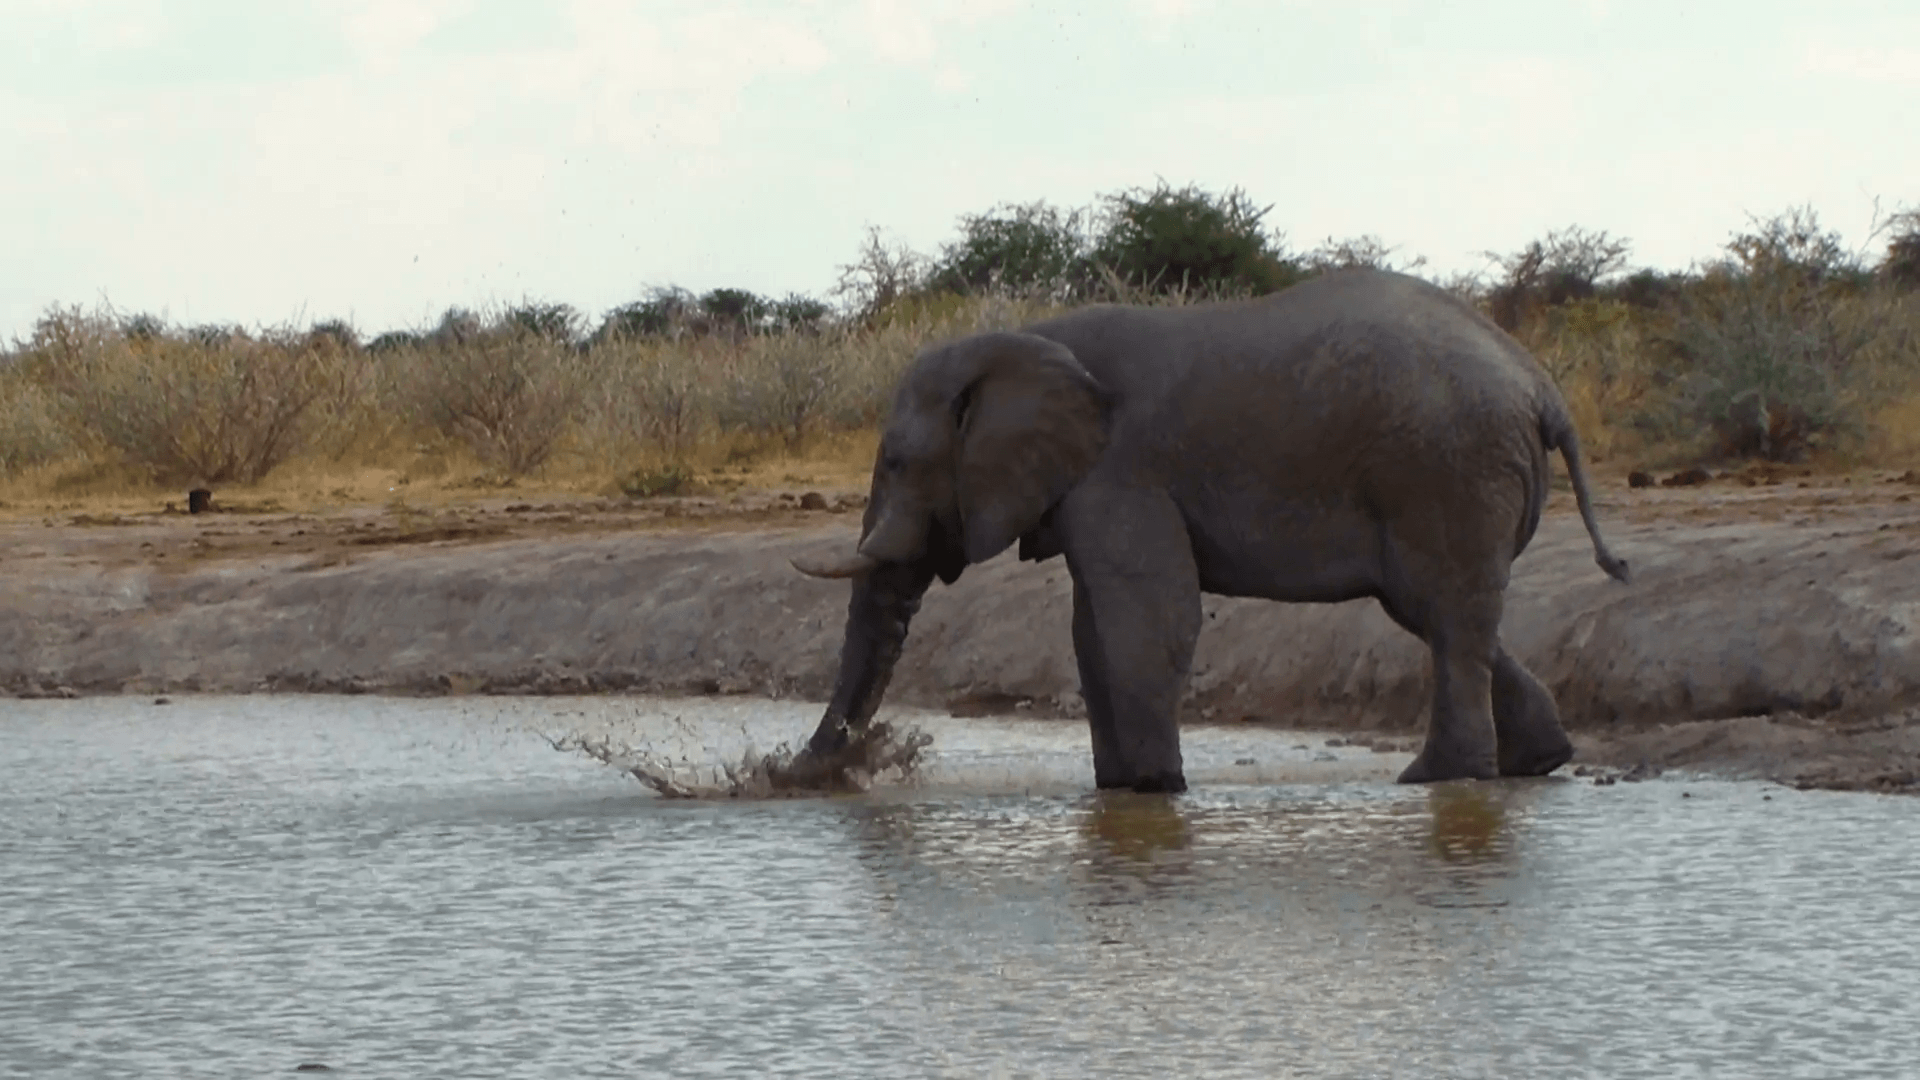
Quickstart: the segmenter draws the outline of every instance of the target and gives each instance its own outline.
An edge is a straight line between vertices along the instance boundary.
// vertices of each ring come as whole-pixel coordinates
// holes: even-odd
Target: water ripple
[[[853,798],[755,803],[670,804],[590,761],[556,753],[525,727],[699,732],[688,753],[721,756],[807,730],[813,709],[770,703],[266,698],[0,703],[0,975],[0,1076],[257,1075],[323,1061],[344,1075],[493,1077],[813,1075],[1308,1076],[1890,1076],[1920,1057],[1920,868],[1913,857],[1920,802],[1675,778],[1603,788],[1551,781],[1410,790],[1389,783],[1396,760],[1287,733],[1212,728],[1188,733],[1195,792],[1180,800],[1092,793],[1080,724],[920,718],[938,739],[922,784]]]

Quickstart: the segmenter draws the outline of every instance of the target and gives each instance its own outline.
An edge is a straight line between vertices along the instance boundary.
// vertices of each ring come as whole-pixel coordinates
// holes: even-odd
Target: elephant
[[[1098,788],[1177,793],[1186,790],[1176,711],[1190,676],[1205,594],[1316,604],[1371,598],[1431,650],[1432,703],[1422,748],[1397,779],[1404,783],[1547,775],[1573,756],[1552,694],[1502,646],[1499,630],[1511,564],[1533,537],[1549,494],[1552,451],[1560,451],[1599,567],[1624,586],[1629,564],[1609,551],[1595,517],[1582,451],[1564,397],[1537,359],[1476,309],[1439,286],[1396,271],[1360,269],[1326,273],[1261,297],[1186,305],[1090,304],[1016,330],[977,333],[921,349],[899,381],[878,445],[859,542],[842,557],[789,559],[799,572],[852,583],[838,671],[826,713],[800,756],[827,761],[874,717],[925,591],[1015,546],[1023,562],[1064,557],[1072,584],[1072,635]]]

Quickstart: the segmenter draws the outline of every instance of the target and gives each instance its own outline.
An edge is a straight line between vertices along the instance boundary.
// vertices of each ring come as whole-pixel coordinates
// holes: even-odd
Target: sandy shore
[[[706,692],[823,699],[831,685],[847,585],[803,578],[787,566],[788,555],[846,545],[859,525],[857,492],[793,492],[708,499],[495,501],[424,511],[372,508],[303,515],[223,498],[221,513],[19,514],[0,522],[0,686],[13,695],[283,690],[406,693]],[[1818,477],[1798,471],[1756,470],[1692,487],[1605,485],[1600,493],[1602,526],[1636,573],[1633,585],[1613,583],[1596,567],[1566,492],[1557,493],[1538,538],[1516,566],[1504,629],[1509,646],[1554,690],[1581,749],[1575,764],[1703,767],[1808,786],[1920,791],[1920,483],[1890,476]],[[1425,647],[1390,623],[1372,602],[1317,606],[1209,599],[1186,722],[1261,723],[1343,730],[1378,744],[1404,745],[1422,725],[1427,683]],[[928,595],[888,700],[965,711],[1074,716],[1079,709],[1064,564],[1019,564],[1009,554]]]

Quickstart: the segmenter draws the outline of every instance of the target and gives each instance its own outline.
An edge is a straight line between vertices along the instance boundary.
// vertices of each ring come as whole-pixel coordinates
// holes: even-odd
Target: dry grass
[[[1015,327],[1061,310],[1047,303],[1007,298],[938,297],[901,305],[872,324],[819,334],[612,341],[583,352],[511,335],[509,327],[382,353],[331,350],[281,332],[219,340],[133,340],[101,313],[63,312],[48,336],[0,371],[0,512],[135,513],[183,500],[190,484],[217,485],[219,501],[300,512],[369,505],[447,506],[506,497],[706,495],[775,491],[864,492],[878,431],[898,375],[917,350],[932,342],[983,330]],[[1517,332],[1561,383],[1588,451],[1610,473],[1700,459],[1714,450],[1713,426],[1674,406],[1679,385],[1663,315],[1615,302],[1583,301],[1546,311]],[[1816,465],[1911,468],[1920,460],[1920,310],[1911,297],[1876,295],[1839,310],[1835,318],[1876,329],[1835,398],[1859,417],[1858,438],[1822,448]],[[243,361],[279,357],[263,382]],[[283,384],[298,389],[297,410],[281,409]]]

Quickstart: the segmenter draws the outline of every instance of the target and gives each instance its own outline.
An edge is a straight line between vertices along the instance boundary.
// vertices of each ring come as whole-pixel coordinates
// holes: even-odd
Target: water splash
[[[877,719],[862,730],[851,731],[847,746],[829,756],[793,751],[785,742],[763,754],[749,744],[736,761],[692,762],[683,754],[677,757],[650,744],[632,745],[605,733],[572,732],[560,736],[542,735],[557,751],[578,753],[625,772],[666,799],[763,799],[868,791],[876,780],[886,775],[899,782],[910,782],[916,774],[931,736],[917,729],[899,730]],[[692,734],[683,720],[674,720],[681,734]]]

